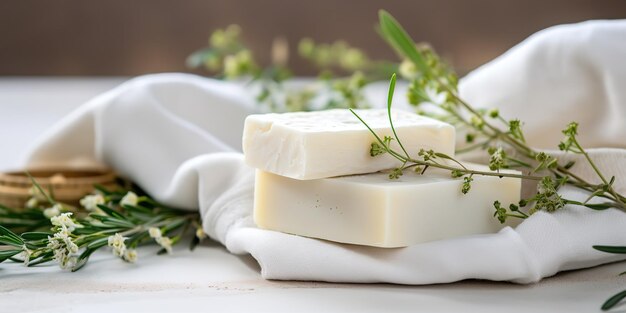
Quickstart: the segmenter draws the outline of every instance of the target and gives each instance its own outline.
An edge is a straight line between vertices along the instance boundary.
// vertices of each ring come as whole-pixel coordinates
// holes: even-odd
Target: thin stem
[[[620,205],[624,206],[624,203],[620,198],[617,193],[609,183],[601,172],[597,167],[586,151],[585,151],[574,136],[572,136],[572,138],[573,142],[587,160],[590,165],[597,174],[604,184],[608,189],[609,193],[613,194],[616,199],[616,200]]]
[[[608,185],[608,182],[592,160],[591,159],[587,152],[582,148],[578,142],[575,137],[572,136],[573,142],[583,155],[596,173],[605,185]]]
[[[528,218],[528,215],[524,214],[519,214],[507,213],[506,216],[509,217],[521,218],[522,219]]]
[[[478,148],[484,147],[489,144],[492,140],[492,139],[484,141],[483,142],[468,146],[464,147],[465,148],[458,149],[455,151],[457,154],[461,154],[467,152],[469,152]]]
[[[405,154],[407,158],[410,157],[408,153],[401,142],[396,132],[395,128],[393,124],[393,121],[391,113],[391,108],[396,81],[396,74],[394,73],[391,78],[390,83],[388,94],[387,106],[387,110],[389,122],[393,133],[396,140],[401,148]]]
[[[410,158],[407,161],[415,164],[427,166],[431,166],[437,168],[444,169],[452,171],[459,171],[465,174],[473,174],[485,176],[503,177],[516,178],[526,179],[539,181],[544,177],[538,176],[528,175],[508,173],[496,172],[490,172],[474,170],[450,166],[438,163],[423,161]]]

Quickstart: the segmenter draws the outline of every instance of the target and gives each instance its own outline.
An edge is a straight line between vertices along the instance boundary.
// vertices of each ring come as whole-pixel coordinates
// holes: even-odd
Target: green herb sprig
[[[409,102],[417,106],[424,102],[436,104],[445,113],[436,117],[453,123],[459,128],[467,131],[466,140],[469,146],[456,152],[461,153],[477,149],[486,150],[489,154],[489,166],[491,170],[513,167],[520,168],[528,173],[522,179],[536,179],[536,175],[541,177],[536,194],[529,199],[522,199],[519,204],[510,204],[508,210],[498,201],[494,201],[495,215],[502,223],[511,217],[518,218],[525,218],[539,210],[551,212],[563,208],[566,204],[582,206],[596,210],[603,210],[611,208],[626,210],[626,197],[614,189],[615,176],[608,176],[601,172],[595,163],[577,139],[578,123],[572,121],[562,132],[565,137],[557,147],[562,151],[582,155],[602,183],[592,183],[572,173],[573,162],[563,163],[555,157],[528,146],[522,128],[523,123],[517,119],[507,120],[500,115],[497,109],[487,111],[476,109],[459,97],[458,92],[456,74],[427,46],[418,46],[395,19],[388,13],[381,10],[379,14],[381,35],[411,66],[412,72],[408,72],[411,80],[408,96]],[[588,198],[581,202],[562,198],[557,191],[566,184],[590,193]],[[378,148],[400,158],[404,165],[400,168],[394,170],[390,178],[398,177],[408,162],[414,162],[393,151],[384,143]],[[602,310],[609,310],[626,298],[626,289],[609,298],[602,306]],[[597,250],[612,253],[626,254],[626,246],[593,246]],[[468,174],[461,169],[451,170],[452,177],[460,177]],[[469,189],[471,174],[463,184],[463,192]],[[533,202],[533,207],[525,213],[520,209]],[[590,203],[592,199],[602,199],[598,202]],[[424,155],[429,157],[436,153],[430,152]],[[421,163],[426,167],[435,165]],[[496,123],[501,124],[504,128],[497,127]],[[381,144],[380,139],[376,137],[377,143]]]
[[[467,177],[463,190],[468,190],[472,175],[480,175],[512,177],[539,181],[537,194],[529,199],[524,199],[520,204],[511,204],[507,212],[499,202],[494,202],[495,214],[503,223],[508,216],[524,218],[538,210],[555,211],[568,204],[579,205],[598,210],[610,208],[626,209],[626,197],[616,192],[613,186],[615,176],[607,179],[577,140],[578,123],[571,122],[563,131],[565,138],[559,145],[560,150],[583,155],[603,183],[592,184],[571,172],[572,163],[562,164],[557,158],[532,148],[526,144],[521,121],[504,119],[496,109],[486,112],[476,109],[459,97],[456,74],[427,46],[418,46],[396,20],[387,11],[380,11],[380,34],[401,56],[412,62],[416,69],[415,78],[412,78],[408,97],[416,107],[423,102],[435,103],[448,116],[448,120],[454,120],[471,131],[467,141],[472,143],[480,137],[485,139],[474,148],[484,148],[489,154],[489,168],[497,173],[471,171],[463,167],[444,165],[440,162],[435,162],[437,158],[451,160],[460,165],[456,160],[433,151],[423,151],[419,153],[420,159],[410,158],[402,146],[403,154],[395,151],[377,136],[373,146],[376,153],[387,152],[404,163],[395,172],[394,176],[406,168],[418,166],[443,168],[451,171],[452,177]],[[567,184],[591,192],[590,198],[582,202],[573,200],[563,199],[557,192],[560,187]],[[522,169],[526,174],[517,175],[505,174],[498,171],[507,168]],[[396,76],[392,76],[387,106],[389,111]],[[534,202],[534,206],[528,213],[521,213],[520,208]],[[604,198],[602,203],[589,203],[593,198]],[[504,130],[493,123],[498,122],[504,124]]]
[[[274,42],[272,50],[272,64],[265,67],[258,65],[255,61],[251,51],[246,46],[241,38],[241,29],[236,25],[214,31],[210,37],[208,46],[191,54],[187,59],[187,65],[192,68],[202,68],[222,79],[244,81],[260,89],[255,97],[262,109],[274,112],[297,111],[307,111],[338,108],[368,108],[364,94],[364,88],[368,83],[388,78],[390,74],[398,69],[398,65],[394,62],[371,60],[364,51],[350,45],[344,41],[338,41],[331,43],[318,43],[309,38],[300,39],[297,51],[298,56],[309,62],[319,70],[317,80],[296,88],[286,85],[285,81],[293,76],[287,66],[289,55],[288,43],[283,39],[278,38]]]
[[[137,247],[147,243],[154,242],[160,245],[159,254],[171,253],[172,248],[191,230],[196,230],[190,245],[191,250],[206,236],[201,228],[199,213],[181,211],[164,206],[147,196],[138,196],[131,190],[113,191],[97,186],[97,193],[84,197],[79,208],[55,201],[52,195],[42,189],[40,185],[31,177],[38,200],[35,206],[24,209],[16,209],[0,206],[0,262],[10,260],[32,266],[49,262],[57,262],[61,268],[76,271],[84,267],[94,252],[106,247],[110,247],[114,255],[127,262],[134,263],[137,259]]]

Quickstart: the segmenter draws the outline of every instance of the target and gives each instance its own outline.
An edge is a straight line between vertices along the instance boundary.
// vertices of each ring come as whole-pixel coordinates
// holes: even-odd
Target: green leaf
[[[104,237],[93,241],[91,242],[87,245],[87,249],[94,249],[94,250],[104,246],[108,244],[108,237]]]
[[[386,11],[380,9],[379,14],[379,19],[380,29],[384,39],[400,54],[406,57],[413,62],[422,73],[427,73],[429,69],[422,55],[417,51],[416,44],[398,22]]]
[[[6,236],[0,236],[0,244],[4,244],[16,247],[22,247],[24,243],[20,238],[20,240],[16,240],[13,238]]]
[[[605,210],[614,207],[614,205],[610,203],[601,203],[597,204],[582,204],[586,207],[595,210]]]
[[[23,251],[21,250],[2,250],[4,251],[0,251],[0,263],[14,256]]]
[[[71,272],[75,272],[79,270],[85,266],[88,261],[91,254],[97,250],[97,249],[102,246],[93,247],[89,247],[95,242],[92,242],[84,252],[79,256],[77,261],[75,265],[72,267]],[[106,239],[108,238],[103,238]]]
[[[626,246],[610,246],[598,245],[594,245],[593,248],[599,251],[616,254],[626,254]]]
[[[54,205],[56,202],[52,196],[52,195],[44,191],[42,187],[30,173],[31,172],[25,171],[25,173],[32,183],[40,193],[44,195],[49,203]],[[50,188],[50,191],[52,191],[52,188]]]
[[[167,235],[168,234],[172,231],[178,228],[184,224],[186,221],[187,223],[187,219],[181,218],[170,222],[165,226],[161,228],[161,231],[163,235]]]
[[[108,215],[112,217],[117,218],[122,220],[126,220],[126,217],[105,205],[99,204],[97,206]]]
[[[93,188],[100,192],[104,195],[107,196],[112,194],[113,192],[109,190],[105,187],[104,186],[99,184],[95,184]]]
[[[23,240],[18,236],[10,230],[1,225],[0,226],[0,236],[3,236],[8,237],[14,240],[23,244]]]
[[[27,240],[38,240],[47,239],[49,235],[50,236],[52,236],[54,234],[47,232],[25,232],[20,235],[22,239]]]
[[[626,298],[626,290],[624,290],[616,294],[611,297],[602,305],[601,309],[604,311],[610,310],[612,308],[625,298]]]
[[[71,272],[75,272],[81,269],[85,266],[89,259],[89,256],[85,257],[78,260],[77,260],[76,264],[71,268]],[[84,252],[91,251],[89,250],[88,250]]]
[[[440,158],[441,158],[453,161],[454,162],[460,166],[464,169],[467,170],[467,168],[461,163],[455,159],[443,153],[437,152],[435,152],[434,155]]]
[[[25,243],[26,248],[31,250],[35,250],[41,248],[46,247],[49,242],[47,238],[45,239],[43,239],[35,241],[30,241]]]
[[[196,247],[197,247],[201,240],[196,236],[194,236],[190,243],[189,249],[190,251],[194,251]]]
[[[121,220],[113,217],[103,215],[95,214],[90,214],[89,216],[102,222],[104,224],[102,225],[96,225],[99,227],[107,227],[105,228],[118,227],[131,228],[137,225],[125,220]]]
[[[150,209],[140,205],[135,206],[126,204],[122,205],[122,207],[129,211],[134,211],[143,213],[148,214],[153,214],[153,211]]]
[[[32,260],[28,263],[28,267],[36,266],[36,265],[50,261],[54,259],[54,256],[52,251],[50,251],[40,255],[40,256],[34,259],[30,259]]]
[[[396,130],[393,124],[393,121],[391,113],[391,109],[394,91],[395,91],[396,79],[396,75],[395,73],[391,76],[388,94],[387,107],[387,112],[390,125],[391,128],[394,135],[395,140],[396,140],[408,159],[410,158],[409,154],[408,153],[401,142],[396,132]]]
[[[141,243],[147,239],[150,239],[149,234],[147,231],[143,231],[137,233],[133,235],[126,241],[127,247],[134,248]]]

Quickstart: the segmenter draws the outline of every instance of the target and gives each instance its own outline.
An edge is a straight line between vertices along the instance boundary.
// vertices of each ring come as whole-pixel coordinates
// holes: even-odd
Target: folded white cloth
[[[595,244],[626,244],[626,214],[617,210],[596,211],[571,207],[552,214],[538,212],[514,229],[508,227],[496,234],[480,235],[433,242],[397,249],[385,249],[342,244],[290,235],[256,228],[252,220],[253,170],[245,165],[239,152],[243,118],[256,109],[247,91],[236,85],[184,74],[162,74],[136,78],[109,92],[94,99],[66,118],[36,144],[24,165],[83,165],[106,164],[139,184],[159,201],[191,210],[200,208],[205,231],[235,254],[251,253],[261,265],[263,277],[270,279],[332,281],[337,282],[384,282],[404,284],[423,284],[451,282],[469,278],[513,281],[523,283],[534,282],[563,270],[588,267],[624,258],[595,251],[591,246]],[[620,57],[626,50],[626,21],[597,21],[556,27],[540,32],[499,58],[477,70],[462,81],[462,93],[470,102],[489,107],[500,107],[505,116],[519,118],[526,122],[530,142],[540,147],[553,147],[561,138],[559,130],[570,120],[581,121],[582,138],[587,145],[609,147],[625,147],[626,89],[617,86],[626,82],[626,66]],[[617,176],[616,187],[620,192],[626,192],[626,149],[599,149],[591,152],[602,170]],[[582,160],[573,169],[589,180],[597,180]],[[567,187],[562,192],[571,198],[585,198],[585,194]],[[385,96],[374,92],[373,97]]]

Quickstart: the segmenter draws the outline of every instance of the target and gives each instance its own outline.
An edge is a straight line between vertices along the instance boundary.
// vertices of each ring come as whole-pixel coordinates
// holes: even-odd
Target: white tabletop
[[[53,265],[30,268],[10,262],[0,264],[0,312],[275,312],[525,312],[599,312],[599,306],[608,296],[626,287],[626,277],[617,277],[618,273],[626,270],[626,262],[584,270],[562,273],[536,284],[528,285],[481,281],[467,281],[451,284],[420,286],[405,286],[382,284],[335,284],[316,282],[283,282],[262,280],[255,260],[248,256],[231,255],[220,245],[210,242],[191,252],[181,246],[176,248],[173,255],[154,256],[155,248],[141,248],[138,264],[127,264],[105,252],[96,254],[85,268],[76,273],[65,272]],[[74,108],[95,95],[111,88],[124,80],[119,78],[0,78],[0,169],[16,168],[20,157],[36,137]]]

